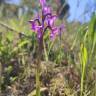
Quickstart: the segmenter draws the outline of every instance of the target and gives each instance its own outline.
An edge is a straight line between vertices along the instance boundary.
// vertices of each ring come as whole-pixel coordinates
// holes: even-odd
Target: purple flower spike
[[[49,29],[51,31],[50,34],[51,39],[53,40],[56,36],[61,34],[61,31],[64,27],[63,26],[57,27],[56,28],[54,22],[56,21],[57,17],[56,15],[52,15],[51,9],[50,6],[49,7],[46,3],[46,0],[40,0],[40,2],[42,9],[42,17],[41,19],[39,15],[37,18],[38,19],[31,20],[29,21],[31,25],[32,30],[34,30],[36,32],[39,42],[41,39],[42,41],[44,36],[42,35],[44,35],[46,30]]]

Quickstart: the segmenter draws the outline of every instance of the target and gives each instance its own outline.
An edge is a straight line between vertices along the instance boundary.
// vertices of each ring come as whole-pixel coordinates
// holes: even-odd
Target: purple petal
[[[53,28],[50,34],[50,38],[53,39],[57,36],[55,35],[58,35],[58,31],[59,31],[57,27],[56,27],[54,28]]]
[[[43,14],[42,15],[44,16],[50,13],[51,13],[51,7],[49,6],[44,6],[42,10]]]
[[[42,30],[43,32],[43,30],[42,26],[38,26],[36,27],[37,37],[40,38],[41,38],[43,34]]]
[[[36,25],[34,20],[30,20],[29,22],[31,25],[32,30],[34,30],[35,32],[36,28]]]
[[[31,20],[29,22],[31,25],[32,30],[34,30],[35,31],[37,26],[40,26],[40,21],[37,17],[37,19]]]
[[[51,33],[50,32],[50,37],[53,41],[54,39],[57,35],[61,36],[62,30],[64,29],[64,25],[63,24],[58,27],[53,27]]]
[[[46,4],[46,0],[40,0],[40,3],[43,8]]]
[[[48,21],[48,25],[52,27],[54,25],[54,21],[58,18],[57,17],[56,15],[52,16],[51,16]]]

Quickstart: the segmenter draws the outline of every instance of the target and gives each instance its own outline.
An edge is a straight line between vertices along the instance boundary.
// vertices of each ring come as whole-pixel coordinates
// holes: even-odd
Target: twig
[[[0,25],[4,27],[5,27],[11,31],[17,32],[20,33],[18,31],[12,28],[6,24],[4,24],[4,23],[0,21]]]
[[[31,36],[27,36],[24,32],[20,32],[12,28],[6,24],[0,21],[0,25],[6,28],[11,31],[17,32],[21,38],[21,36],[23,36],[29,39],[33,39],[32,38]]]

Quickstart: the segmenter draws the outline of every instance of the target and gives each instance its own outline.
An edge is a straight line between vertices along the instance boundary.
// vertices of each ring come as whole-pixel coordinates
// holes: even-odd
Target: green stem
[[[80,96],[84,95],[83,94],[84,84],[84,77],[85,71],[85,67],[83,67],[83,70],[81,80],[81,92]]]
[[[0,95],[1,93],[1,89],[2,77],[2,65],[0,61]]]
[[[59,39],[60,41],[60,64],[61,66],[62,54],[62,45],[61,47],[62,43],[62,40],[61,42],[62,36],[61,34]]]
[[[36,96],[40,96],[40,74],[41,60],[42,55],[43,43],[43,37],[41,37],[38,41],[38,53],[37,60],[36,73]]]
[[[48,55],[46,47],[44,40],[43,41],[44,50],[45,60],[48,61]]]
[[[39,66],[37,66],[36,71],[36,96],[40,96],[40,70]]]
[[[80,96],[83,96],[84,86],[85,73],[86,69],[87,59],[88,61],[87,57],[88,59],[87,50],[87,49],[83,43],[81,46],[81,53],[80,51],[81,55],[81,59],[80,60],[82,65],[81,66],[82,70],[81,68],[81,92]]]
[[[41,53],[40,55],[41,52],[39,50],[38,55],[37,61],[36,72],[36,96],[40,96],[40,70],[41,58]],[[40,56],[40,57],[39,58],[39,56]]]

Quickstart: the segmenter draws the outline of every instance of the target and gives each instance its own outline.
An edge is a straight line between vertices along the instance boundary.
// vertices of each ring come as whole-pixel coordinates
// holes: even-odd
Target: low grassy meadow
[[[63,29],[60,34],[55,36],[55,38],[50,38],[50,28],[47,30],[43,36],[43,38],[42,42],[39,42],[37,35],[37,33],[32,30],[29,20],[33,19],[34,15],[30,16],[26,15],[26,14],[18,18],[16,17],[11,18],[5,17],[0,17],[0,96],[96,96],[96,14],[93,14],[90,21],[87,23],[81,24],[77,22],[68,23],[66,20],[63,20]],[[55,23],[57,24],[55,25],[60,25],[62,21],[58,19]]]

